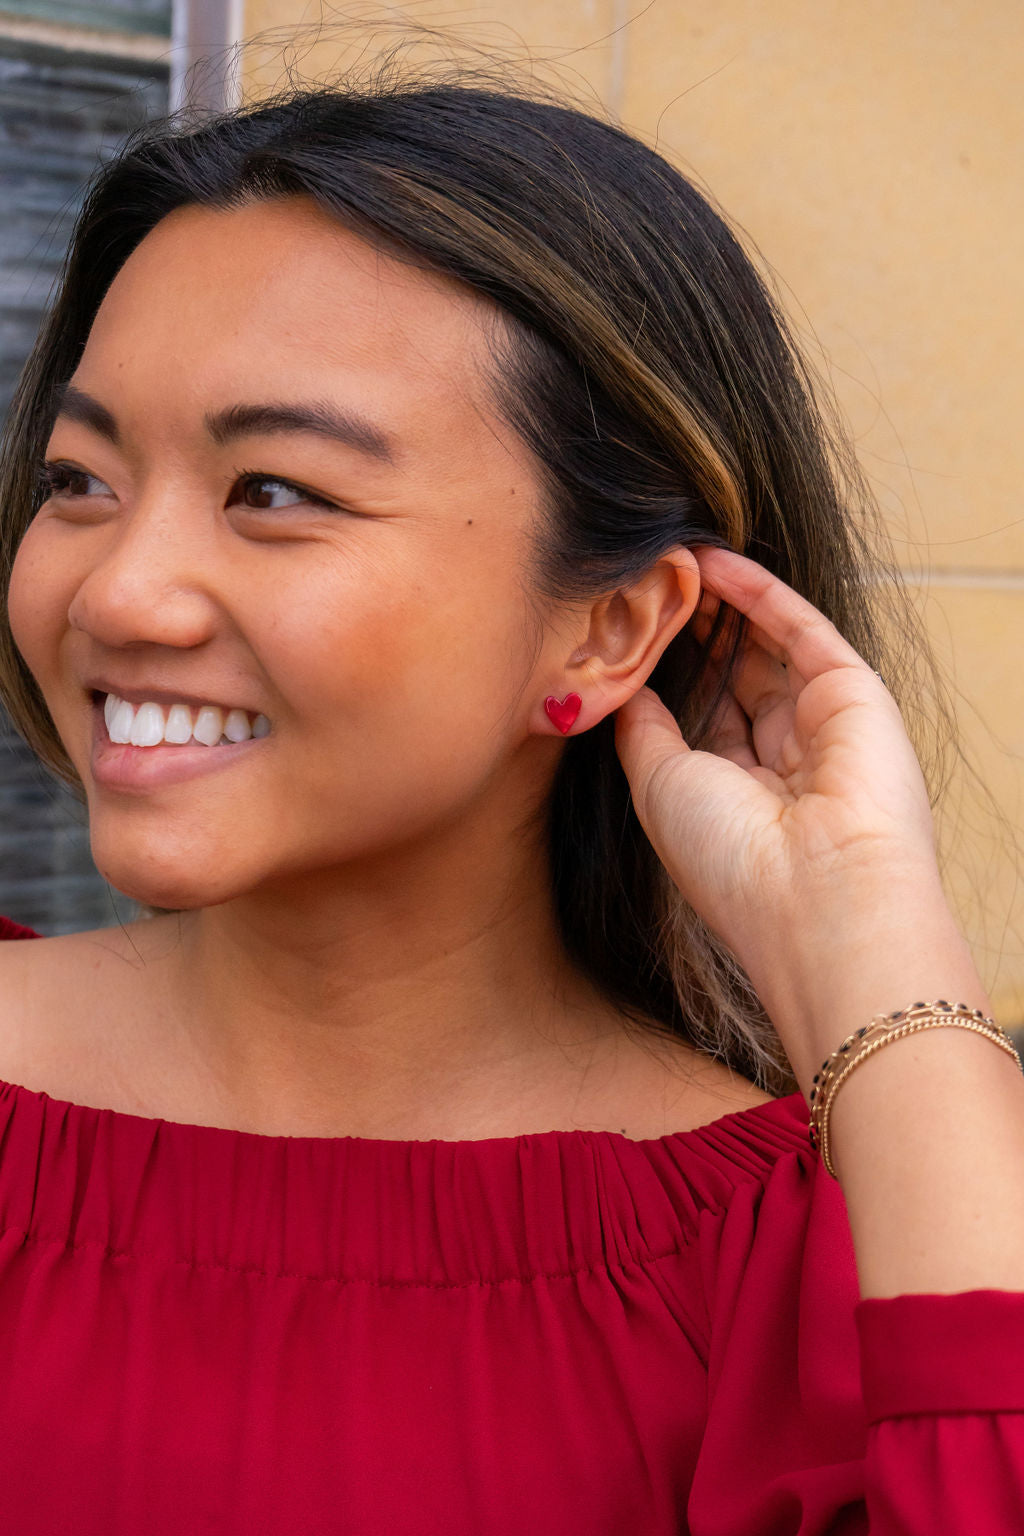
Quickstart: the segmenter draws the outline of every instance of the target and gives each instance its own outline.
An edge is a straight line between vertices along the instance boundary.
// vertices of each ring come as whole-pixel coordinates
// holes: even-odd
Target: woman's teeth
[[[167,710],[152,701],[136,706],[110,693],[105,699],[104,716],[111,742],[145,747],[166,744],[186,744],[192,740],[211,746],[266,736],[270,731],[270,721],[261,713],[251,722],[247,712],[240,709],[223,710],[214,706],[203,706],[196,711],[183,704],[172,705]]]

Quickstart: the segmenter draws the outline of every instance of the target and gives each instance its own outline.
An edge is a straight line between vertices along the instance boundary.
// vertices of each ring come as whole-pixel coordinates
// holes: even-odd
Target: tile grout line
[[[1024,592],[1024,571],[995,569],[991,571],[975,568],[964,568],[926,569],[901,567],[901,575],[908,584],[926,587],[955,587]]]

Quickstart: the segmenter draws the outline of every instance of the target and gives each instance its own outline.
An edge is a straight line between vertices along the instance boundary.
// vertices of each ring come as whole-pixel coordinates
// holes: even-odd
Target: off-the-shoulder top
[[[20,1536],[671,1536],[1020,1536],[1024,1529],[1024,1293],[993,1290],[861,1300],[843,1195],[808,1145],[806,1105],[798,1092],[671,1136],[637,1142],[612,1132],[562,1131],[471,1141],[280,1137],[177,1123],[66,1103],[14,1084],[0,1084],[0,1528]],[[0,938],[28,938],[32,931],[0,921]]]

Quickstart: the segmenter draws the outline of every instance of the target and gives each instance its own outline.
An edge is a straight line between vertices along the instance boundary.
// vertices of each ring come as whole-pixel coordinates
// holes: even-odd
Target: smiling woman
[[[443,88],[399,93],[310,91],[187,135],[142,134],[94,189],[69,258],[68,283],[24,382],[10,443],[11,514],[2,530],[9,562],[34,505],[32,481],[62,394],[72,422],[115,445],[118,419],[131,409],[176,450],[187,430],[207,464],[235,427],[276,446],[258,470],[301,483],[305,506],[343,504],[350,526],[321,532],[347,561],[354,547],[385,566],[374,570],[387,624],[418,595],[438,614],[443,582],[458,569],[432,544],[440,573],[423,566],[402,593],[388,564],[409,538],[386,538],[381,497],[396,494],[388,463],[337,454],[319,431],[287,443],[266,410],[308,410],[311,395],[379,444],[405,389],[419,452],[392,510],[406,530],[427,529],[418,504],[425,478],[445,501],[460,471],[473,503],[449,524],[526,586],[519,643],[543,621],[542,601],[583,603],[645,574],[671,548],[703,542],[747,549],[831,616],[913,707],[923,679],[905,676],[908,647],[886,656],[882,620],[899,602],[899,585],[878,582],[879,556],[868,553],[869,508],[850,516],[857,475],[847,455],[830,464],[828,438],[774,305],[722,220],[666,163],[615,129],[554,104]],[[610,701],[576,685],[594,659],[583,654],[547,690],[578,693],[589,704],[559,759],[551,795],[538,785],[533,803],[545,805],[557,918],[568,952],[628,1016],[694,1041],[773,1093],[796,1085],[773,1028],[746,978],[670,882],[635,819],[614,749]],[[423,708],[449,680],[479,722],[497,698],[465,644],[467,614],[448,609],[446,635],[461,637],[453,667],[421,654],[428,679],[391,667],[363,622],[358,631],[373,657],[359,672],[400,707],[403,687]],[[681,614],[677,641],[648,656],[654,684],[694,745],[702,743],[726,680],[713,677]],[[135,295],[133,368],[150,370],[148,402],[127,385],[120,339],[113,334],[115,388],[88,410],[78,352],[115,275],[121,308]],[[77,789],[80,775],[11,636],[0,634],[13,716],[38,752]],[[214,393],[195,422],[174,422],[164,400],[172,357],[189,392],[200,368]],[[437,367],[460,392],[473,369],[478,394],[457,422],[442,419]],[[529,547],[509,543],[524,491],[508,475],[516,459],[533,480]],[[260,555],[251,604],[285,559],[248,537],[231,554]],[[455,721],[430,735],[448,755],[467,748]],[[171,681],[217,692],[205,660]],[[245,521],[278,540],[299,512]],[[199,285],[191,232],[210,230],[211,247]],[[241,465],[216,462],[218,498],[232,492]],[[192,489],[179,483],[166,489],[177,527]],[[373,525],[356,534],[350,522],[373,493]],[[477,462],[504,477],[499,487],[475,485]],[[151,888],[149,907],[176,907],[179,896]],[[459,602],[494,597],[462,580]],[[318,361],[324,387],[310,391],[310,360]],[[164,321],[151,311],[151,285],[161,292]],[[914,626],[907,606],[888,633]],[[251,388],[275,360],[260,400]],[[119,889],[121,870],[99,866]],[[293,392],[281,399],[286,365]]]
[[[9,925],[0,949],[0,1470],[7,1521],[21,1533],[170,1531],[631,1536],[1017,1531],[1024,1502],[1024,1205],[1009,1168],[1024,1155],[1024,1084],[941,890],[927,787],[902,717],[927,669],[851,458],[826,425],[780,314],[722,217],[654,152],[608,124],[558,103],[471,85],[316,87],[185,129],[171,122],[137,133],[91,185],[56,300],[22,379],[0,464],[0,694],[30,746],[86,800],[95,865],[149,914],[127,927],[45,939]]]

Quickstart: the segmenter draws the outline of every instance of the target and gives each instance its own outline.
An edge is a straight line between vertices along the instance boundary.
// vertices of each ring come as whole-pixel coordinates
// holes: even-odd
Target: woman
[[[24,1532],[609,1533],[1015,1532],[1024,1520],[1024,1083],[940,887],[925,780],[891,692],[900,676],[880,637],[877,576],[780,317],[722,220],[666,162],[617,130],[568,108],[459,85],[300,92],[199,126],[146,129],[98,174],[76,231],[61,289],[19,389],[3,464],[9,597],[2,665],[5,704],[40,757],[85,795],[97,868],[149,914],[128,927],[3,945],[0,1462],[8,1527]],[[870,1021],[940,997],[964,1006],[882,1023]]]

